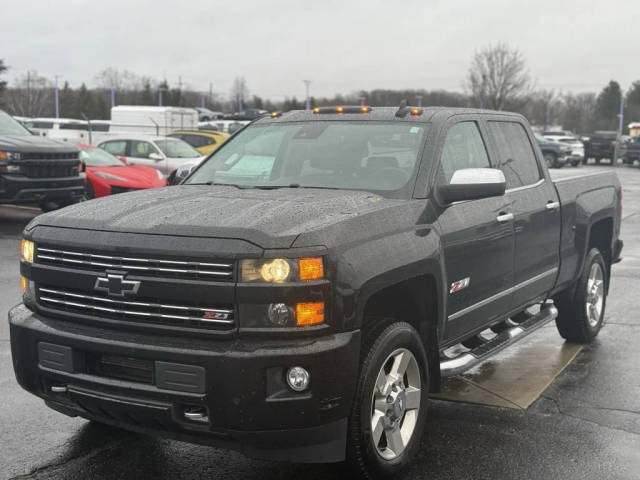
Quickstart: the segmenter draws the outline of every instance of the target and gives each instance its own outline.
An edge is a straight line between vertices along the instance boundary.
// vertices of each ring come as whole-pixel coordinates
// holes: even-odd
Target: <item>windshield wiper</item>
[[[285,185],[258,185],[250,187],[249,188],[261,189],[266,190],[270,190],[288,188],[300,188],[301,186],[302,185],[295,183],[291,183],[293,184]]]

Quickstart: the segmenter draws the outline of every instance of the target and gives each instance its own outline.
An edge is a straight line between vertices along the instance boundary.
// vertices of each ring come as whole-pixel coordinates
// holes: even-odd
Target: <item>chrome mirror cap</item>
[[[436,188],[436,195],[438,200],[444,204],[448,204],[456,202],[486,198],[505,195],[506,187],[506,180],[502,171],[498,169],[484,168],[470,168],[457,170],[453,174],[449,184],[441,185]]]
[[[468,168],[455,171],[450,181],[451,186],[452,185],[483,184],[495,184],[506,183],[505,177],[502,171],[498,169],[486,168]]]

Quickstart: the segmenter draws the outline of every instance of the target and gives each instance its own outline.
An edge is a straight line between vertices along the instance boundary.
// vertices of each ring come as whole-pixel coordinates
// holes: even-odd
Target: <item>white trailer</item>
[[[198,114],[197,110],[192,108],[151,106],[123,106],[111,107],[111,122],[109,130],[109,134],[117,134],[130,133],[150,135],[165,135],[175,130],[197,130],[198,126]]]

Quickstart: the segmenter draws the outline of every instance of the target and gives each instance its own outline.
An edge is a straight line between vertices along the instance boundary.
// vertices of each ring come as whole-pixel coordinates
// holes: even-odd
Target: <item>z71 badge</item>
[[[463,289],[468,287],[470,283],[470,277],[467,277],[463,279],[452,283],[451,286],[449,294],[450,293],[455,293]]]

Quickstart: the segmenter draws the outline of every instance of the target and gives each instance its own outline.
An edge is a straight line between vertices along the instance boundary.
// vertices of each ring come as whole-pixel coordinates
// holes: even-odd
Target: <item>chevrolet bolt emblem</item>
[[[94,289],[100,291],[107,292],[108,296],[123,297],[126,295],[132,295],[136,294],[140,286],[141,282],[139,281],[125,280],[127,273],[125,272],[107,272],[105,277],[98,277],[95,282]]]

